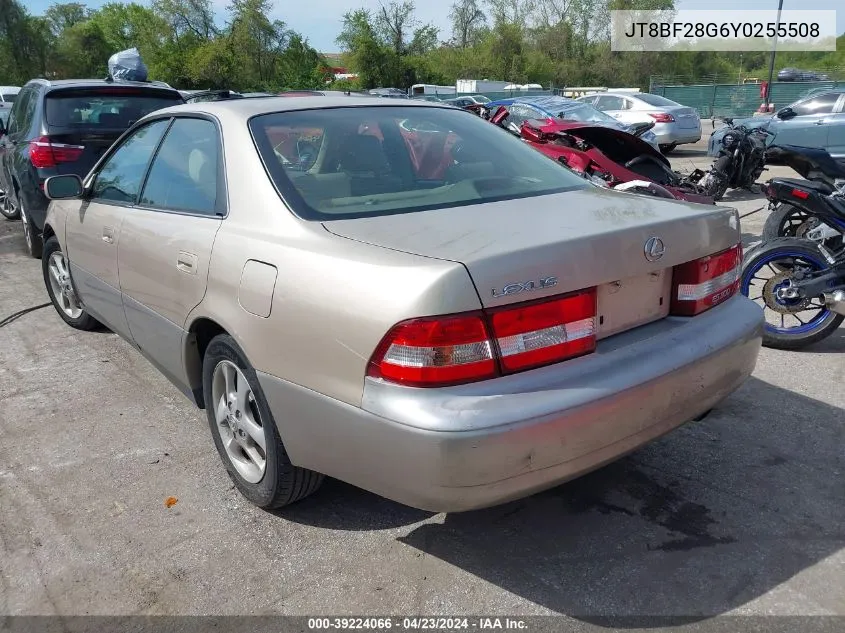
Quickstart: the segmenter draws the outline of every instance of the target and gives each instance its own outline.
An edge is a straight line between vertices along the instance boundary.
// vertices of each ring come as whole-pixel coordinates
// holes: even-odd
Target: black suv
[[[133,123],[150,112],[166,107],[185,103],[178,91],[163,83],[98,80],[52,80],[36,79],[27,83],[18,94],[7,123],[0,131],[0,214],[11,220],[21,217],[28,251],[33,257],[40,258],[43,244],[41,236],[49,202],[43,191],[44,180],[53,175],[75,174],[84,179],[103,153]]]

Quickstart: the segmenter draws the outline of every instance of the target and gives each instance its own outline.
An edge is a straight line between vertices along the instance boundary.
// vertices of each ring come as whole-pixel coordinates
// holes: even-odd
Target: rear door
[[[174,119],[154,158],[137,205],[126,211],[121,227],[118,266],[123,303],[132,337],[142,352],[174,382],[183,387],[187,385],[182,362],[182,338],[188,314],[203,299],[206,289],[209,261],[215,236],[227,211],[226,191],[224,186],[222,144],[217,123],[206,118],[180,117]]]
[[[54,174],[75,174],[84,178],[110,146],[133,124],[145,115],[162,108],[182,103],[181,97],[174,91],[149,87],[117,86],[102,85],[81,87],[55,88],[48,92],[44,101],[44,131],[54,145],[64,149],[53,154],[57,157]]]
[[[65,235],[65,249],[71,264],[71,271],[77,291],[91,314],[105,323],[113,330],[127,339],[131,339],[120,296],[118,273],[118,255],[120,228],[126,211],[136,202],[145,175],[155,150],[169,124],[169,119],[161,119],[139,128],[113,151],[88,183],[88,192],[83,200],[78,202],[79,208],[66,214]]]
[[[616,95],[600,95],[597,100],[595,107],[622,122],[627,122],[626,115],[625,100],[623,97]]]

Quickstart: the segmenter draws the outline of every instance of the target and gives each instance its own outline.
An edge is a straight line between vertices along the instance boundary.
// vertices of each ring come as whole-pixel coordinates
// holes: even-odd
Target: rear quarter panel
[[[229,121],[222,113],[230,210],[217,235],[211,257],[206,296],[187,318],[186,329],[199,318],[211,318],[235,338],[256,369],[360,407],[367,362],[383,336],[395,323],[408,318],[480,309],[480,300],[465,267],[459,264],[395,251],[332,235],[319,223],[299,220],[286,208],[266,174],[242,120]],[[278,270],[267,318],[249,312],[239,302],[239,291],[244,267],[249,259],[272,266]]]

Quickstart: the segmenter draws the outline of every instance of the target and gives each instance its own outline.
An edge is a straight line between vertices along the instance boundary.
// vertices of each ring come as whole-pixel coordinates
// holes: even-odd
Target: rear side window
[[[28,132],[37,99],[34,89],[29,88],[24,90],[20,93],[20,97],[16,102],[12,108],[9,119],[8,135],[10,135]]]
[[[3,93],[2,94],[2,100],[7,103],[12,103],[14,102],[16,98],[18,93],[13,93],[5,92]]]
[[[185,211],[212,216],[226,212],[218,205],[218,166],[220,158],[220,146],[217,128],[214,123],[203,119],[178,118],[174,122],[155,157],[140,201],[141,205],[167,210]]]
[[[165,92],[122,88],[93,88],[89,89],[62,90],[49,93],[45,100],[45,116],[49,128],[99,130],[125,130],[139,119],[153,111],[182,103],[182,99],[176,94],[170,94]]]

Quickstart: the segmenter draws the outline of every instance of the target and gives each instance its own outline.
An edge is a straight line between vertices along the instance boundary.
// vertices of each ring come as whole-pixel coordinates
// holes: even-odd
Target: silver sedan
[[[625,123],[631,124],[645,122],[655,122],[653,132],[657,138],[661,151],[668,153],[681,144],[694,143],[702,138],[702,130],[700,116],[694,108],[687,107],[658,95],[647,93],[627,93],[623,94],[603,93],[581,97],[577,100],[590,103],[600,110]]]
[[[276,508],[308,496],[327,474],[406,504],[429,510],[456,511],[494,505],[548,488],[605,464],[692,419],[703,416],[744,382],[754,369],[761,340],[762,310],[737,292],[741,256],[739,219],[732,209],[672,202],[599,188],[469,112],[419,101],[348,97],[290,98],[195,103],[157,111],[138,122],[106,153],[86,178],[55,176],[44,184],[52,202],[45,227],[44,281],[58,314],[70,326],[85,330],[105,325],[131,343],[207,415],[213,440],[234,483],[246,498],[263,508]]]

